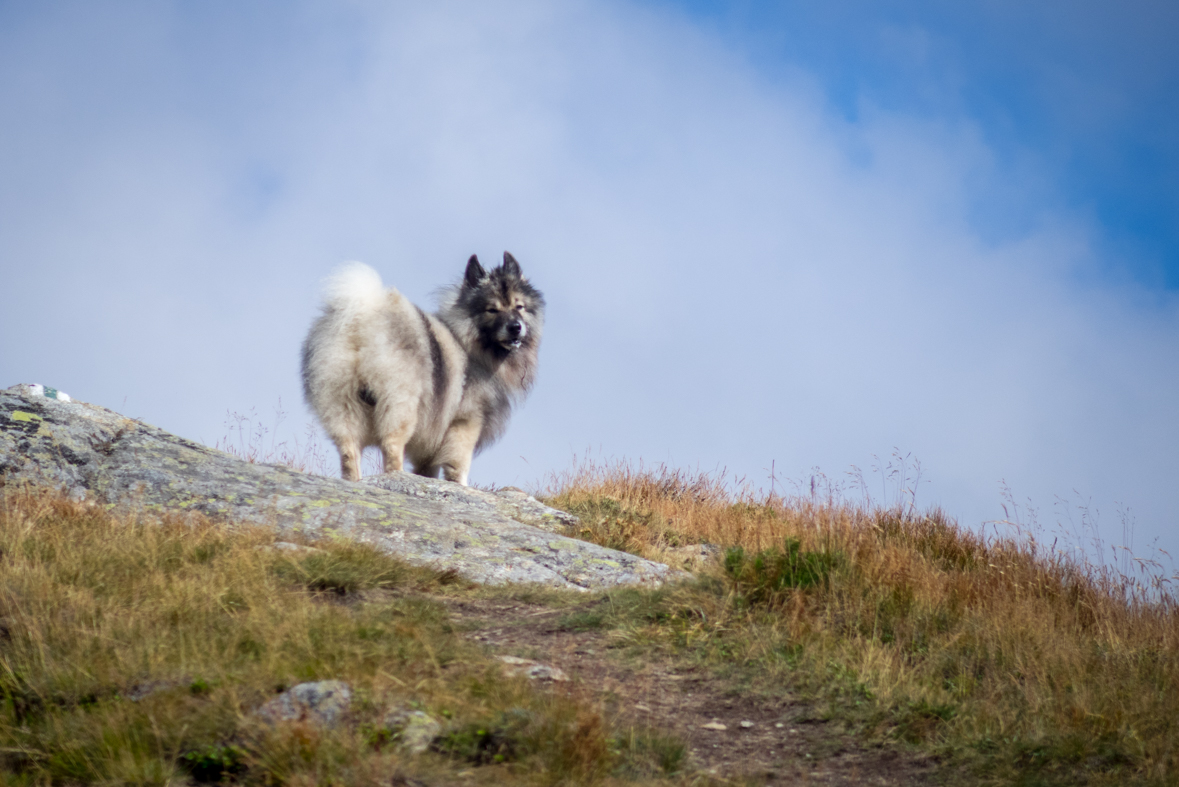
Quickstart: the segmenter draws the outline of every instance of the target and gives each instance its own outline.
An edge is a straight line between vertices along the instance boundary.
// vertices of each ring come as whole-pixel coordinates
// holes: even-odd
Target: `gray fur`
[[[418,312],[429,341],[432,373],[434,411],[438,412],[444,401],[449,383],[446,367],[440,344],[433,330],[427,315],[419,307]]]
[[[315,321],[303,345],[302,370],[305,398],[340,451],[342,477],[358,481],[360,453],[369,444],[382,448],[385,472],[402,470],[407,457],[418,474],[435,477],[440,469],[447,479],[466,484],[473,455],[502,436],[514,406],[534,384],[544,316],[544,296],[525,279],[516,260],[505,251],[503,264],[487,272],[472,255],[460,284],[445,290],[437,314],[425,314],[395,290],[384,288],[374,270],[360,263],[349,263],[326,282],[323,314]]]

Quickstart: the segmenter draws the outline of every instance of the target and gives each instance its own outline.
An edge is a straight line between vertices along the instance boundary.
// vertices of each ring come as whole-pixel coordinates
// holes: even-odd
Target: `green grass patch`
[[[724,557],[724,570],[733,585],[734,592],[747,603],[772,605],[779,604],[786,600],[791,592],[814,587],[828,588],[832,572],[845,562],[841,554],[824,551],[805,551],[798,539],[787,538],[783,548],[765,549],[750,556],[742,546],[730,547]]]

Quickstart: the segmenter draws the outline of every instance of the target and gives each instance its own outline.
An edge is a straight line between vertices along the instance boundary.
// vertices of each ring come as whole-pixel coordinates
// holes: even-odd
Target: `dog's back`
[[[386,457],[386,469],[400,470],[403,450],[412,457],[427,454],[441,443],[446,426],[445,410],[453,410],[461,393],[461,376],[465,366],[465,356],[449,332],[436,319],[425,314],[394,289],[385,289],[375,270],[361,263],[348,263],[325,282],[323,314],[315,321],[303,347],[302,371],[305,397],[340,450],[342,472],[345,478],[359,479],[359,456],[365,446],[376,445],[386,448],[397,442],[396,458]],[[460,383],[451,387],[448,383],[457,373]]]

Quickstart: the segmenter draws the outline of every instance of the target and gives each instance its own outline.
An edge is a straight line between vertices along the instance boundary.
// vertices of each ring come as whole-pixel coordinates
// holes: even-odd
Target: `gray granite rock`
[[[348,709],[351,701],[351,688],[345,683],[336,679],[299,684],[268,701],[255,712],[258,717],[269,723],[284,721],[306,721],[322,726],[330,726],[336,723]]]
[[[249,463],[101,407],[70,399],[50,388],[19,385],[0,392],[0,486],[26,482],[64,488],[74,497],[94,496],[110,504],[199,513],[224,520],[264,524],[312,536],[338,534],[364,541],[413,562],[456,571],[479,583],[533,582],[559,587],[591,589],[638,583],[655,584],[683,575],[666,566],[562,535],[577,518],[545,506],[519,490],[508,489],[495,493],[399,472],[357,482],[306,474],[281,465]]]

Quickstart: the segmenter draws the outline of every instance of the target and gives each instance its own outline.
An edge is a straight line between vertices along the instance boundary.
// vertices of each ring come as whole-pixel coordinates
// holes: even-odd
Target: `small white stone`
[[[510,656],[500,656],[499,659],[504,663],[510,665],[528,665],[535,664],[535,661],[518,657]]]
[[[531,679],[540,680],[548,680],[556,682],[564,682],[569,680],[568,675],[558,668],[546,665],[537,664],[527,669],[526,675]]]
[[[703,729],[722,731],[727,730],[727,726],[719,721],[714,721],[701,725]]]
[[[755,726],[755,723],[749,720],[743,720],[740,722],[740,726],[745,729],[749,729]]]
[[[507,667],[504,672],[510,676],[522,675],[534,680],[547,680],[557,682],[569,681],[568,675],[558,668],[538,663],[533,660],[510,656],[500,656],[499,658]]]

